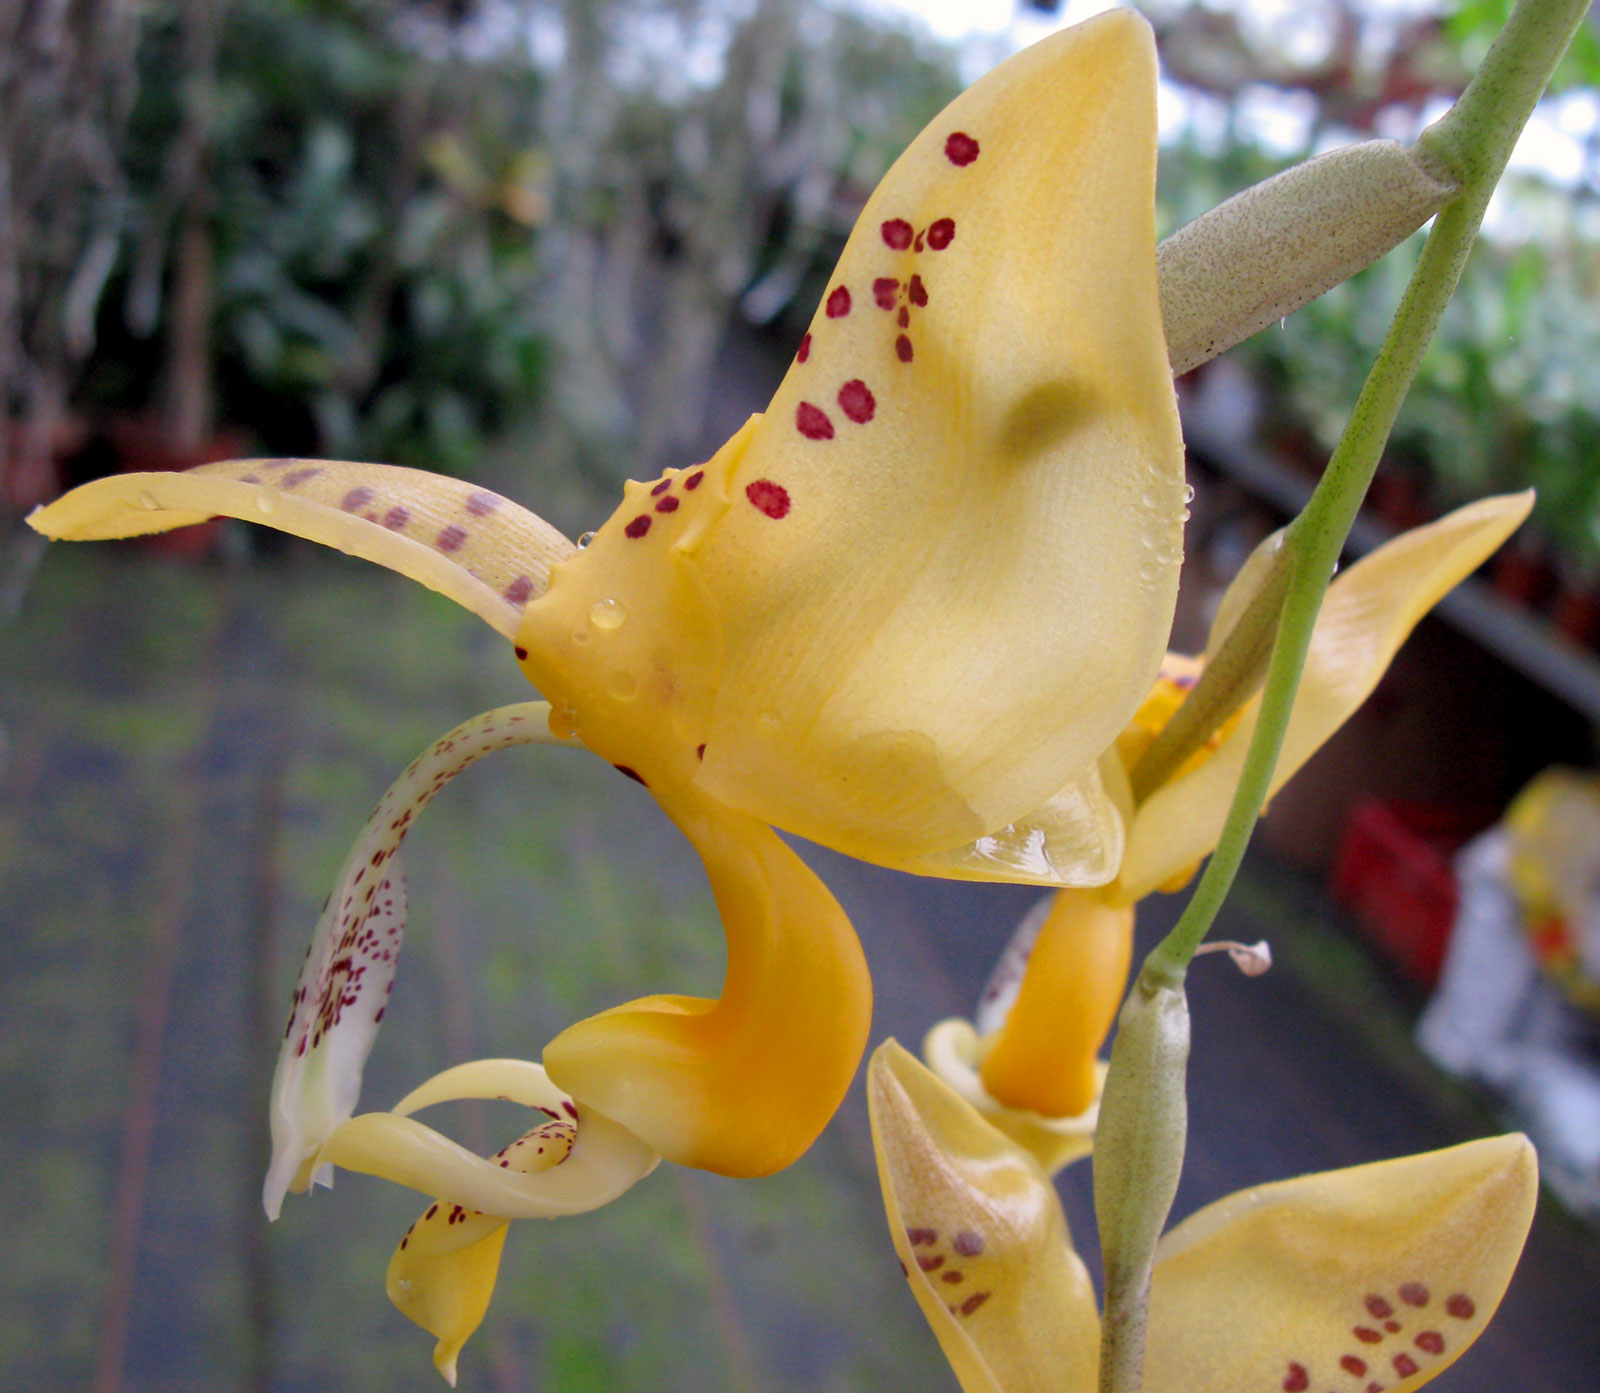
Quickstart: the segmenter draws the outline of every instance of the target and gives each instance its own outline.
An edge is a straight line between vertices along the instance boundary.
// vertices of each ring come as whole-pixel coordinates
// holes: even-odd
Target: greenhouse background
[[[47,547],[22,518],[87,478],[257,454],[381,460],[483,481],[575,536],[607,517],[622,483],[707,457],[777,386],[864,199],[901,148],[959,88],[1027,41],[1093,11],[1075,4],[672,0],[90,0],[0,13],[0,924],[9,956],[0,978],[0,1161],[12,1199],[0,1256],[0,1383],[13,1388],[280,1390],[433,1388],[429,1341],[384,1298],[387,1254],[422,1205],[356,1176],[264,1223],[265,1098],[285,997],[349,837],[394,772],[463,716],[529,694],[503,645],[438,597],[362,564],[229,520],[108,548]],[[1273,803],[1226,919],[1227,937],[1271,940],[1278,966],[1263,980],[1198,969],[1190,1158],[1179,1215],[1242,1185],[1462,1140],[1504,1124],[1544,1129],[1546,1190],[1523,1269],[1475,1354],[1439,1378],[1440,1390],[1587,1387],[1600,1367],[1600,1059],[1590,1001],[1563,975],[1536,1041],[1554,1074],[1452,1077],[1414,1044],[1461,898],[1451,859],[1548,765],[1593,766],[1600,678],[1600,41],[1588,24],[1522,146],[1373,485],[1355,551],[1490,491],[1537,488],[1531,523],[1416,634],[1371,702]],[[462,1361],[463,1388],[955,1389],[888,1247],[859,1079],[843,1114],[797,1167],[750,1183],[668,1167],[601,1214],[514,1229],[492,1312]],[[722,940],[700,869],[642,791],[563,751],[523,751],[466,776],[411,839],[412,945],[366,1091],[383,1100],[460,1058],[529,1054],[569,1021],[643,990],[716,991]],[[1145,4],[1163,53],[1159,230],[1163,235],[1278,168],[1367,135],[1411,139],[1458,94],[1508,7],[1417,3],[1187,4]],[[1194,497],[1175,647],[1196,651],[1236,568],[1311,492],[1417,255],[1415,242],[1180,383]],[[914,1044],[937,1018],[966,1013],[1032,893],[912,879],[804,848],[862,933],[877,990],[873,1034]],[[1075,1238],[1094,1250],[1086,1166],[1061,1179]],[[494,1109],[458,1106],[457,1134],[486,1152],[505,1125]],[[1178,897],[1141,909],[1141,944],[1176,917]]]

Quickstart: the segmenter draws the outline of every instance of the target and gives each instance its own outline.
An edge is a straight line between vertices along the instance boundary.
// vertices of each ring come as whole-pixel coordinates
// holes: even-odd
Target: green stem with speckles
[[[1154,1247],[1175,1190],[1184,1147],[1187,1015],[1182,1003],[1186,970],[1230,889],[1271,782],[1323,595],[1421,358],[1458,281],[1487,205],[1517,138],[1589,6],[1587,0],[1520,0],[1475,77],[1453,109],[1417,142],[1418,159],[1461,192],[1438,216],[1419,263],[1323,478],[1284,539],[1287,577],[1254,734],[1220,841],[1177,925],[1146,959],[1123,1011],[1100,1115],[1096,1171],[1097,1208],[1106,1257],[1107,1297],[1101,1360],[1100,1393],[1136,1393],[1141,1388],[1145,1323]],[[1133,1177],[1128,1183],[1106,1185],[1107,1164]]]

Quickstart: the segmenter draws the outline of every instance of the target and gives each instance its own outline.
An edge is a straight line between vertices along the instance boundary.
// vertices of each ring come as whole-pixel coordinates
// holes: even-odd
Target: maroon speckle
[[[400,505],[396,505],[388,510],[382,520],[383,526],[390,530],[399,530],[405,527],[411,516],[408,508]]]
[[[381,1022],[384,1016],[387,1007],[385,1006],[379,1008],[374,1017],[374,1023],[376,1024]]]
[[[930,248],[936,251],[945,249],[954,238],[956,229],[955,221],[949,217],[936,220],[927,230],[927,243]]]
[[[562,1108],[570,1117],[576,1123],[579,1119],[579,1115],[575,1106],[571,1100],[563,1099],[562,1104]]]
[[[970,1316],[989,1299],[990,1293],[986,1291],[975,1293],[962,1302],[959,1308],[960,1312],[963,1316]]]
[[[438,550],[449,553],[459,550],[466,540],[468,535],[465,529],[457,524],[449,524],[439,532],[435,540],[435,544]]]
[[[704,477],[702,470],[696,470],[685,479],[684,486],[687,491],[692,491],[698,488]],[[808,342],[810,336],[806,335]]]
[[[1429,1300],[1430,1294],[1427,1287],[1419,1282],[1407,1282],[1399,1288],[1400,1299],[1407,1304],[1418,1308],[1426,1306]]]
[[[322,467],[313,466],[294,470],[284,475],[280,480],[280,486],[286,489],[291,489],[323,473]]]
[[[923,1246],[937,1242],[937,1231],[930,1228],[908,1228],[907,1233],[907,1238],[912,1247]]]
[[[475,491],[466,498],[465,508],[469,514],[480,517],[489,515],[496,511],[503,500],[496,494],[486,491]]]
[[[898,297],[899,280],[889,277],[881,277],[874,280],[873,285],[874,302],[880,309],[889,310],[894,308]]]
[[[807,331],[800,342],[796,355],[796,361],[800,363],[806,362],[809,356],[812,338],[811,334]]]
[[[908,307],[902,306],[899,311],[897,317],[897,326],[903,329],[908,327],[910,322],[910,316]]]
[[[1380,1342],[1383,1338],[1382,1333],[1369,1327],[1357,1326],[1352,1328],[1352,1334],[1361,1342],[1370,1344]]]
[[[928,303],[928,294],[920,275],[913,275],[908,286],[908,292],[909,298],[913,304],[919,307],[925,307]]]
[[[913,245],[913,250],[919,254],[924,250],[924,232],[919,231],[916,235],[915,241]]]
[[[1309,1387],[1309,1377],[1307,1369],[1302,1365],[1296,1362],[1290,1362],[1282,1386],[1286,1393],[1302,1393]]]
[[[853,379],[842,386],[838,394],[839,406],[850,420],[859,424],[870,422],[875,414],[876,404],[873,394],[861,379]]]
[[[625,534],[628,538],[635,539],[641,538],[647,534],[650,529],[652,520],[648,514],[642,514],[637,516],[628,523],[624,529]]]
[[[1365,1361],[1354,1355],[1347,1354],[1341,1357],[1340,1365],[1346,1372],[1355,1377],[1363,1377],[1367,1371],[1367,1365]]]
[[[1384,1322],[1384,1329],[1390,1333],[1396,1333],[1402,1328],[1399,1322],[1391,1319]]]
[[[964,1278],[964,1274],[959,1270],[952,1269],[942,1274],[941,1279],[945,1284],[959,1284]]]
[[[374,499],[374,492],[370,487],[363,485],[349,490],[340,503],[341,509],[348,512],[357,512],[366,507]]]
[[[852,302],[850,293],[847,287],[839,285],[829,295],[826,302],[825,311],[828,318],[841,318],[849,314]]]
[[[984,1251],[985,1241],[982,1235],[972,1230],[962,1230],[957,1233],[953,1240],[953,1247],[961,1256],[971,1257],[979,1255]]]
[[[759,479],[748,485],[745,490],[747,499],[762,513],[775,520],[784,518],[791,509],[791,500],[786,488],[768,479]]]
[[[883,242],[893,250],[902,251],[912,245],[913,231],[911,224],[903,219],[893,219],[884,222],[880,229]]]
[[[1365,1393],[1383,1393],[1383,1385],[1375,1381],[1367,1383]]]
[[[649,787],[643,777],[630,767],[624,765],[618,764],[613,766],[618,772],[643,786]]]
[[[1450,1296],[1445,1304],[1445,1308],[1450,1316],[1463,1320],[1471,1319],[1475,1313],[1475,1305],[1471,1298],[1462,1293],[1457,1293]]]
[[[409,1236],[403,1236],[399,1246],[403,1250],[407,1248],[409,1240]]]
[[[658,497],[669,490],[671,486],[671,480],[668,478],[662,478],[651,490],[651,497]]]
[[[1408,1354],[1403,1353],[1394,1356],[1392,1363],[1397,1373],[1402,1377],[1408,1377],[1416,1373],[1419,1367],[1414,1359]]]
[[[702,743],[697,746],[697,758],[703,761],[706,747],[706,743]]]
[[[528,655],[528,650],[524,647],[519,645],[514,648],[514,653],[518,661],[525,661]]]
[[[808,439],[821,441],[833,438],[834,429],[830,419],[820,408],[809,402],[802,402],[797,409],[796,424],[800,433]]]
[[[439,1205],[435,1202],[427,1211],[424,1216],[424,1220],[430,1220],[436,1215]]]
[[[1376,1319],[1384,1320],[1393,1315],[1393,1307],[1386,1299],[1378,1295],[1369,1295],[1365,1300],[1366,1309]]]
[[[914,352],[911,340],[904,333],[897,337],[895,347],[897,356],[901,362],[906,363],[913,361]]]
[[[945,1259],[942,1254],[920,1255],[917,1260],[919,1268],[925,1272],[935,1271],[944,1264]]]
[[[668,496],[660,499],[655,506],[655,512],[666,514],[677,510],[680,505],[680,500],[674,496]]]
[[[1419,1333],[1415,1338],[1414,1342],[1417,1347],[1427,1353],[1436,1356],[1443,1353],[1445,1346],[1445,1341],[1440,1333],[1432,1330]]]
[[[978,157],[980,151],[979,142],[965,132],[954,132],[946,139],[945,152],[947,159],[953,164],[964,167],[974,162]]]
[[[534,583],[531,577],[524,574],[515,578],[506,588],[503,593],[505,599],[513,605],[523,605],[530,597],[534,587]]]

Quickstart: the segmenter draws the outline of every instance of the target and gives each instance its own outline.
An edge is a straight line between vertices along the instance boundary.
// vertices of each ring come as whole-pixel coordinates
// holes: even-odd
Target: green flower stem
[[[1418,141],[1418,155],[1462,191],[1438,216],[1419,263],[1337,448],[1312,498],[1285,535],[1288,579],[1254,733],[1220,841],[1177,925],[1146,959],[1125,1010],[1182,997],[1185,972],[1230,889],[1271,782],[1321,601],[1417,367],[1457,283],[1490,197],[1520,132],[1588,8],[1588,0],[1520,0],[1460,102]],[[1096,1148],[1139,1157],[1140,1174],[1098,1203],[1108,1279],[1101,1363],[1101,1393],[1136,1393],[1142,1386],[1143,1343],[1155,1238],[1166,1219],[1181,1162],[1183,1130],[1182,1081],[1187,1052],[1158,1047],[1161,1031],[1123,1027],[1114,1047]]]

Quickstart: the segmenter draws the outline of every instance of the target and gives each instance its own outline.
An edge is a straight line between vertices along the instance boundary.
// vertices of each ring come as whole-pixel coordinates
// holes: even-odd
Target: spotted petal
[[[534,514],[492,492],[455,479],[406,468],[339,461],[255,459],[205,465],[182,473],[135,473],[110,476],[82,486],[29,515],[30,526],[54,540],[96,540],[139,536],[192,525],[218,514],[261,523],[387,566],[455,600],[510,638],[527,600],[545,588],[550,564],[575,550],[568,540]]]
[[[1536,1160],[1527,1139],[1515,1135],[1478,1141],[1442,1151],[1296,1179],[1241,1192],[1200,1211],[1160,1240],[1152,1285],[1145,1383],[1150,1393],[1224,1393],[1251,1387],[1296,1393],[1327,1388],[1408,1393],[1450,1366],[1481,1331],[1501,1299],[1525,1240],[1537,1196]]]
[[[444,785],[483,756],[516,745],[551,742],[548,704],[533,702],[498,708],[457,726],[416,759],[382,797],[352,847],[320,917],[297,981],[272,1086],[270,1111],[273,1153],[262,1191],[268,1217],[277,1218],[285,1192],[309,1185],[316,1153],[333,1129],[352,1114],[359,1096],[362,1073],[384,1014],[402,943],[406,914],[406,887],[399,854],[402,841],[424,807]]]
[[[728,965],[719,999],[656,995],[620,1006],[567,1029],[546,1047],[544,1059],[552,1078],[576,1097],[623,1124],[671,1161],[729,1175],[754,1176],[781,1169],[801,1155],[835,1112],[854,1074],[866,1041],[870,1017],[870,983],[860,945],[844,912],[815,875],[768,827],[746,816],[683,795],[663,803],[703,859],[728,940]]]
[[[966,1393],[1091,1393],[1097,1382],[1099,1322],[1088,1274],[1073,1249],[1053,1186],[1029,1156],[991,1126],[892,1039],[875,1051],[868,1072],[868,1096],[879,1176],[894,1244],[916,1299]]]
[[[1276,791],[1328,740],[1369,695],[1412,628],[1441,597],[1489,556],[1528,515],[1531,493],[1488,498],[1462,508],[1433,523],[1401,535],[1354,564],[1331,584],[1315,626],[1300,687],[1272,783]],[[1202,759],[1150,795],[1134,814],[1117,891],[1129,901],[1141,898],[1215,847],[1255,728],[1259,698],[1249,704],[1211,757]]]
[[[1153,222],[1155,54],[1147,24],[1123,9],[1064,32],[1011,59],[960,97],[906,150],[867,205],[794,364],[769,409],[704,466],[635,486],[588,550],[554,570],[550,593],[531,606],[521,635],[535,683],[559,706],[569,690],[579,731],[643,774],[666,706],[682,749],[695,757],[677,771],[718,801],[849,853],[891,865],[961,852],[1090,774],[1155,677],[1170,621],[1181,545],[1184,461],[1157,300]],[[612,664],[598,650],[624,651],[591,626],[591,615],[650,611],[665,586],[680,621]],[[1118,825],[1101,789],[1084,788],[1091,837]],[[630,553],[653,558],[634,575],[619,559]],[[942,868],[962,875],[959,853]]]

